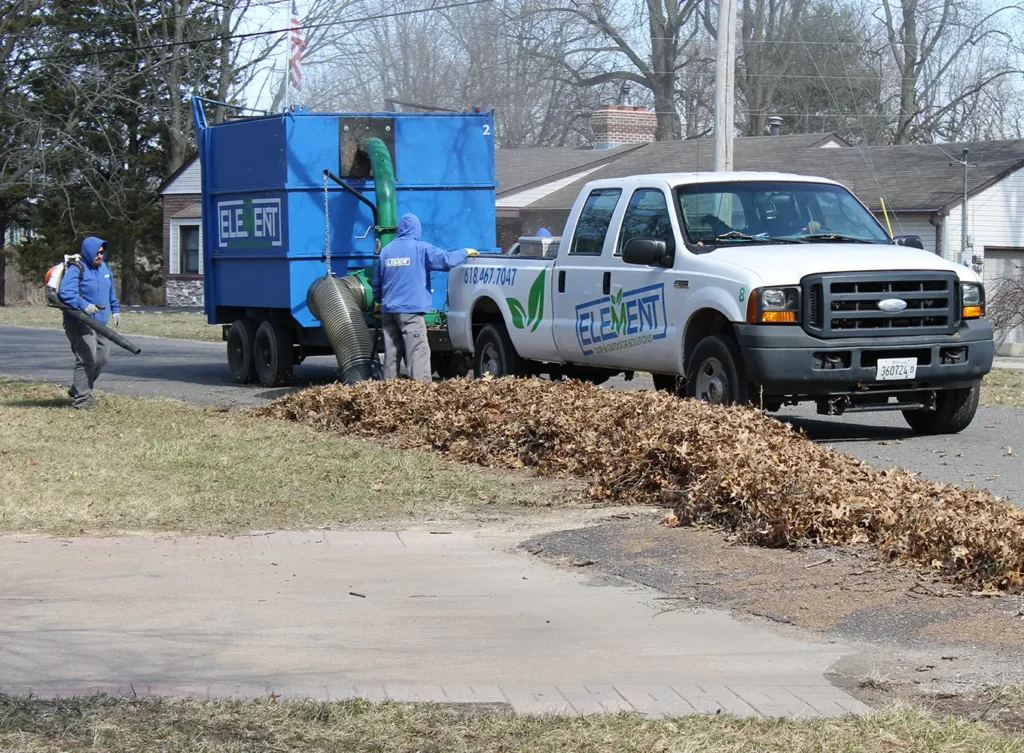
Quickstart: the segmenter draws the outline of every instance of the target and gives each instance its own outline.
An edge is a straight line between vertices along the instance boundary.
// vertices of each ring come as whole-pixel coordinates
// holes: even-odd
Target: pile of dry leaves
[[[750,408],[722,408],[659,393],[614,391],[579,383],[501,379],[497,380],[454,380],[432,385],[405,381],[364,383],[354,387],[335,385],[310,389],[285,397],[256,412],[260,415],[302,422],[316,427],[367,437],[388,437],[405,447],[433,449],[455,459],[495,468],[530,468],[546,476],[580,478],[592,482],[591,495],[617,503],[670,505],[682,523],[708,524],[734,531],[747,541],[771,546],[872,543],[886,555],[976,587],[1020,592],[1024,587],[1024,511],[997,500],[989,493],[927,482],[904,470],[880,471],[849,456],[810,441],[787,426]]]

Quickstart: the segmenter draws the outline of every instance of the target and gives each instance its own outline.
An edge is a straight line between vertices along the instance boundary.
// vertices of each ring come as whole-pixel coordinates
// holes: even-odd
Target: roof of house
[[[612,161],[643,146],[643,144],[629,144],[607,149],[581,149],[569,147],[556,147],[521,149],[495,149],[495,170],[499,185],[496,192],[499,196],[526,189],[533,185],[554,180],[560,177],[585,170],[593,166]]]
[[[894,211],[945,211],[959,202],[962,189],[962,172],[958,165],[949,166],[965,147],[970,150],[969,191],[972,195],[1024,165],[1024,140],[984,142],[973,144],[917,145],[869,147],[822,148],[821,135],[737,138],[734,142],[734,163],[737,170],[756,171],[778,171],[829,178],[847,186],[872,209],[880,209],[880,198],[884,196],[887,206]],[[713,140],[703,139],[672,142],[654,142],[625,154],[582,179],[566,185],[530,205],[530,210],[558,210],[570,208],[583,185],[588,181],[648,173],[709,171],[713,169]]]

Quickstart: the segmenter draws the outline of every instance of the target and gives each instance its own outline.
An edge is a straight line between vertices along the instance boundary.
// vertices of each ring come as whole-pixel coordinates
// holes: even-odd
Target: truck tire
[[[475,341],[473,365],[473,370],[475,378],[481,378],[489,374],[496,377],[507,376],[521,376],[524,372],[524,364],[511,341],[504,324],[488,324],[482,328]]]
[[[930,435],[959,433],[970,425],[974,418],[978,409],[980,394],[980,381],[967,388],[938,392],[935,411],[903,411],[904,417],[910,427],[918,434]]]
[[[688,361],[686,380],[686,396],[715,404],[728,405],[748,403],[749,387],[743,367],[742,358],[737,345],[732,339],[718,335],[706,337],[698,343]]]
[[[234,380],[242,384],[251,384],[257,380],[254,355],[254,343],[257,326],[253,320],[247,318],[234,321],[229,329],[227,337],[227,358],[230,371]]]
[[[279,323],[265,321],[260,324],[255,337],[253,351],[257,376],[261,385],[265,387],[278,387],[290,384],[294,365],[295,346],[290,331]]]

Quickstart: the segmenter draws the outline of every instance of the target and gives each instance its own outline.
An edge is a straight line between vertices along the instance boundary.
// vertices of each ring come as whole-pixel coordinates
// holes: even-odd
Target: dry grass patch
[[[618,392],[580,383],[505,379],[451,381],[434,385],[400,382],[321,387],[286,396],[256,413],[362,436],[389,436],[411,448],[429,448],[453,458],[495,468],[531,467],[546,476],[582,478],[592,483],[591,496],[618,503],[671,505],[681,523],[706,524],[737,532],[746,541],[769,546],[870,543],[891,558],[979,588],[1021,591],[1024,579],[1024,511],[994,498],[990,493],[928,482],[900,469],[881,471],[842,453],[810,441],[783,424],[750,408],[726,408],[649,392]]]
[[[996,368],[982,380],[981,403],[988,405],[995,405],[1024,407],[1024,370],[1003,368]]]
[[[920,710],[896,709],[861,718],[830,720],[740,720],[726,716],[703,716],[651,721],[635,715],[611,715],[576,718],[461,713],[441,706],[386,704],[360,702],[246,701],[71,699],[52,703],[0,696],[0,749],[33,753],[104,753],[116,751],[202,751],[210,753],[282,753],[316,751],[356,751],[378,753],[619,753],[632,752],[683,753],[862,753],[1021,753],[1024,743],[1006,737],[983,724],[950,718],[938,719]]]
[[[87,413],[73,412],[63,388],[0,379],[0,531],[49,533],[67,535],[136,532],[236,533],[265,529],[306,529],[341,523],[399,519],[500,506],[551,506],[565,499],[555,485],[524,476],[499,475],[451,464],[429,453],[401,451],[313,431],[307,427],[266,422],[241,413],[225,413],[172,401],[102,395],[102,409]]]
[[[207,324],[205,314],[196,312],[148,312],[124,311],[120,333],[127,335],[144,335],[179,339],[218,342],[222,341],[221,329],[219,325],[212,326]],[[63,317],[60,311],[46,306],[16,306],[14,307],[0,307],[0,325],[4,324],[48,328],[62,328]]]

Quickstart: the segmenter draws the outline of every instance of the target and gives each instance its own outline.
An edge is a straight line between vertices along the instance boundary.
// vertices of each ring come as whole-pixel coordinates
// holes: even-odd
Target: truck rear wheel
[[[255,382],[257,378],[255,366],[254,351],[254,341],[257,327],[255,322],[247,318],[236,320],[229,329],[227,337],[227,356],[229,368],[233,378],[238,383],[247,384]]]
[[[742,358],[734,341],[726,337],[716,335],[707,337],[698,343],[689,359],[686,377],[686,396],[692,398],[715,404],[728,405],[748,403],[749,388],[744,371]]]
[[[968,388],[938,392],[935,411],[903,411],[904,417],[908,424],[916,433],[930,435],[959,433],[970,425],[974,418],[978,409],[980,394],[980,381]]]
[[[497,377],[506,376],[520,376],[524,373],[523,362],[516,350],[503,324],[488,324],[482,328],[475,341],[473,368],[476,379],[489,375]]]
[[[289,330],[280,324],[269,321],[263,321],[256,332],[253,351],[256,371],[260,384],[265,387],[278,387],[290,384],[294,365],[295,346]]]

